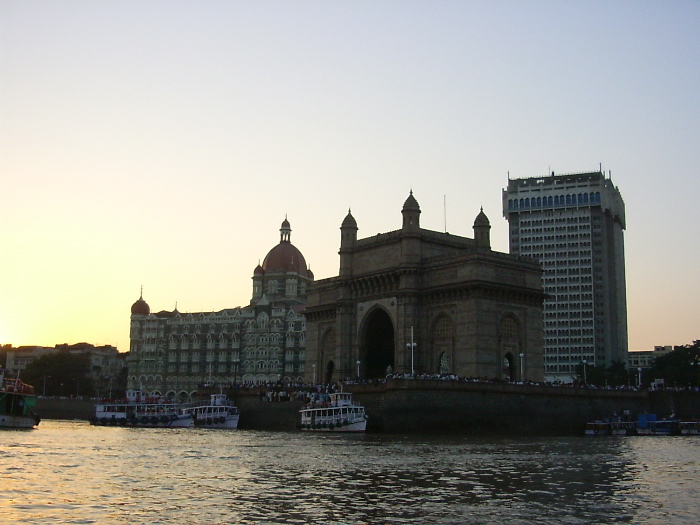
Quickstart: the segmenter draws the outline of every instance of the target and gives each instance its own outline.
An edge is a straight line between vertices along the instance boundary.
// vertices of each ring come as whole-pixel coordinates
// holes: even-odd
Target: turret
[[[490,248],[490,221],[484,213],[482,208],[476,218],[473,226],[474,234],[474,239],[476,240],[477,246],[481,247]]]
[[[339,253],[340,257],[340,265],[339,276],[344,277],[352,275],[352,253],[356,244],[358,227],[354,218],[349,210],[347,215],[343,221],[340,228],[341,232],[341,244]]]

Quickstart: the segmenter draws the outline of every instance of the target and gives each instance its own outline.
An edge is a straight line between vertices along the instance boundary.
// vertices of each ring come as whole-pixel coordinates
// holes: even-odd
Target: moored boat
[[[662,436],[679,435],[681,432],[679,419],[668,419],[658,420],[654,414],[643,414],[638,417],[637,434],[640,435]]]
[[[610,421],[610,433],[613,435],[637,435],[637,422],[633,421]]]
[[[184,405],[181,409],[182,413],[190,415],[193,419],[193,424],[198,427],[204,428],[221,429],[237,429],[240,416],[240,410],[230,402],[227,395],[221,393],[219,394],[211,394],[209,401],[196,402],[189,405]]]
[[[41,420],[35,410],[37,398],[34,394],[34,387],[23,383],[19,378],[15,379],[4,379],[4,369],[0,369],[0,428],[8,428],[31,429],[38,425]]]
[[[700,421],[680,421],[679,426],[681,435],[700,435]]]
[[[179,403],[159,396],[149,396],[139,390],[128,390],[126,399],[103,400],[95,405],[95,415],[90,421],[93,425],[112,426],[146,427],[151,428],[186,428],[192,426],[193,422],[192,415],[182,413]]]
[[[598,421],[589,422],[586,424],[585,431],[585,435],[611,435],[611,426],[609,422],[605,421]]]
[[[301,419],[300,429],[304,431],[349,432],[362,432],[366,431],[367,417],[363,406],[353,402],[351,393],[343,392],[329,394],[330,402],[322,402],[314,401],[300,411]]]

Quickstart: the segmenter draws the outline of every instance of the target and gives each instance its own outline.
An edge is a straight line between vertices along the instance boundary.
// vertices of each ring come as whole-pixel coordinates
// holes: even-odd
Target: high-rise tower
[[[544,342],[545,380],[571,382],[575,377],[577,365],[608,366],[614,362],[627,363],[628,348],[624,251],[625,208],[619,190],[603,172],[599,172],[548,176],[509,180],[507,189],[502,192],[503,212],[509,223],[510,254],[534,257],[543,265],[543,288],[548,297],[545,301],[544,318]]]

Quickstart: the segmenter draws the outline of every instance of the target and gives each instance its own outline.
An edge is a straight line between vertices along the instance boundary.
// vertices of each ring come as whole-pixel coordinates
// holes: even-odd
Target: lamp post
[[[43,379],[43,390],[42,397],[46,397],[46,380],[47,378],[51,378],[51,376],[44,376]]]
[[[411,342],[406,345],[410,350],[411,354],[411,374],[413,377],[414,373],[414,353],[416,345],[414,341],[414,333],[413,326],[411,326]]]
[[[638,388],[641,388],[642,376],[642,368],[640,367],[637,369],[638,373]]]
[[[357,371],[357,377],[359,380],[360,374],[360,367],[361,361],[359,360],[356,361]]]
[[[587,361],[585,358],[583,361],[583,369],[584,381],[584,385],[588,384],[587,383],[587,369],[586,371],[587,365]]]
[[[519,355],[520,361],[520,378],[523,383],[525,382],[524,371],[524,353],[521,352]]]
[[[316,382],[316,364],[314,364],[312,365],[313,375],[313,383],[315,386]]]

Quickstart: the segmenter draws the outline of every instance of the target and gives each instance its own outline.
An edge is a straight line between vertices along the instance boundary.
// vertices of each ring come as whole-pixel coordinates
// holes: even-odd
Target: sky
[[[253,269],[280,240],[279,227],[286,216],[292,227],[291,237],[318,279],[336,276],[339,266],[340,225],[350,208],[362,238],[401,228],[401,208],[410,191],[420,203],[421,227],[473,238],[472,224],[481,207],[490,219],[492,249],[508,252],[508,232],[500,195],[510,178],[603,170],[611,176],[626,204],[625,252],[630,350],[651,350],[656,345],[684,345],[700,338],[698,295],[700,288],[700,2],[694,1],[333,1],[258,1],[0,0],[0,344],[50,346],[83,342],[129,350],[129,309],[142,293],[152,310],[213,311],[250,304]]]

